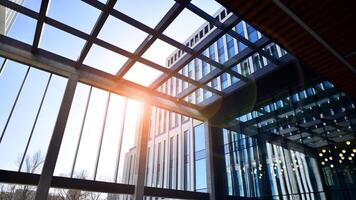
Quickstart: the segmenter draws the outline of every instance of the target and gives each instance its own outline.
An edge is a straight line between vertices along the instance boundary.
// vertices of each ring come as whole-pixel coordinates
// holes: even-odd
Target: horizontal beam
[[[194,192],[190,191],[186,191],[170,189],[159,188],[149,187],[145,187],[144,190],[144,194],[145,196],[160,197],[174,199],[192,199],[203,200],[207,200],[209,199],[209,195],[208,193]]]
[[[264,101],[269,99],[271,95],[275,95],[287,88],[293,88],[299,85],[303,85],[308,80],[312,80],[318,78],[306,65],[298,66],[295,63],[295,58],[287,54],[279,59],[284,64],[278,66],[273,63],[270,63],[259,70],[251,74],[250,77],[253,81],[246,83],[240,81],[221,91],[226,94],[222,100],[217,102],[206,100],[204,108],[201,111],[203,115],[211,117],[212,121],[217,122],[219,126],[223,126],[233,120],[237,117],[252,111],[255,107],[255,106],[260,104]]]
[[[149,96],[152,98],[152,104],[163,109],[185,115],[199,120],[203,120],[207,119],[198,111],[202,108],[198,106],[187,102],[178,102],[176,98],[161,93],[157,91],[152,91],[144,86],[122,79],[118,82],[115,78],[115,76],[87,66],[83,65],[79,68],[75,68],[75,62],[69,59],[57,55],[41,49],[34,55],[31,51],[31,46],[27,44],[2,35],[0,35],[0,56],[8,58],[24,64],[28,65],[53,73],[66,77],[72,75],[76,75],[79,77],[79,81],[93,86],[131,98],[142,100]]]
[[[244,128],[243,134],[244,134],[250,137],[255,138],[259,137],[261,139],[266,142],[284,147],[288,149],[289,149],[304,153],[312,157],[313,157],[317,154],[315,154],[315,150],[312,148],[297,142],[290,140],[285,137],[271,133],[266,133],[260,132],[254,127],[246,127],[248,128]],[[239,124],[240,122],[236,120],[234,125],[231,126],[226,128],[226,129],[237,132],[241,132],[241,128]]]
[[[105,193],[122,194],[126,194],[133,195],[135,186],[133,185],[106,182],[89,180],[80,179],[63,177],[54,176],[52,180],[51,187],[55,188],[70,189],[80,190],[87,191]],[[145,196],[150,196],[166,198],[192,199],[203,200],[208,199],[209,195],[208,193],[193,192],[159,188],[145,187],[144,192]],[[5,170],[0,170],[0,182],[3,183],[13,184],[30,185],[37,186],[39,181],[40,175],[20,172],[9,171]]]

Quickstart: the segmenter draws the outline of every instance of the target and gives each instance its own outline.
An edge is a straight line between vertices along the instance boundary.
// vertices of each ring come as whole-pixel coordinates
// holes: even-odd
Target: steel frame
[[[133,195],[134,193],[134,185],[123,184],[117,183],[113,183],[97,181],[80,179],[53,176],[52,181],[50,186],[54,188],[73,189],[78,190],[82,190],[94,192],[111,193],[115,193]],[[209,194],[205,193],[186,191],[169,189],[148,187],[144,187],[144,196],[153,196],[165,198],[193,199],[202,200],[209,200]],[[0,170],[0,180],[7,183],[14,184],[18,184],[31,185],[35,186],[38,185],[40,179],[40,175],[20,172],[16,172],[4,170]]]
[[[210,122],[200,111],[202,107],[185,101],[184,98],[201,88],[208,90],[218,97],[225,96],[227,92],[215,90],[206,84],[224,73],[228,73],[238,78],[245,83],[252,81],[253,77],[246,77],[232,70],[231,68],[250,56],[256,53],[266,58],[275,66],[280,67],[283,63],[262,49],[271,42],[268,38],[263,37],[254,44],[231,29],[242,19],[235,15],[229,15],[222,23],[187,0],[177,0],[173,6],[153,29],[115,9],[116,0],[110,0],[105,4],[98,1],[82,0],[86,3],[100,10],[101,13],[90,35],[47,16],[49,0],[42,0],[40,11],[36,12],[7,0],[2,0],[0,4],[37,20],[33,44],[29,45],[0,34],[0,55],[8,59],[12,59],[25,64],[67,77],[69,80],[46,157],[42,174],[38,175],[0,170],[0,181],[10,183],[38,185],[36,199],[46,199],[50,187],[85,190],[99,192],[133,194],[135,199],[142,199],[143,195],[172,198],[208,199],[220,195],[224,188],[217,183],[224,177],[217,177],[218,172],[223,170],[223,162],[212,155],[221,151],[213,140],[219,134],[211,135],[219,130],[210,126]],[[138,175],[135,180],[136,186],[124,184],[110,183],[52,176],[54,169],[76,85],[79,81],[112,92],[132,98],[151,100],[145,107],[140,133]],[[188,116],[205,122],[208,151],[208,178],[210,194],[204,193],[145,187],[144,183],[147,146],[147,138],[149,130],[149,112],[151,105]],[[163,34],[163,32],[184,9],[188,9],[216,27],[211,32],[206,38],[198,43],[194,48],[190,48]],[[45,23],[87,41],[77,61],[71,60],[39,48],[39,42],[42,34],[42,30]],[[142,44],[132,53],[98,38],[99,33],[107,19],[110,15],[149,34]],[[129,58],[115,76],[85,65],[83,63],[93,43]],[[229,35],[246,45],[247,48],[222,64],[202,55],[203,51],[225,34]],[[173,65],[169,69],[142,57],[145,52],[158,38],[186,53]],[[148,87],[142,86],[122,78],[136,62],[140,62],[164,73]],[[217,68],[198,81],[194,80],[179,73],[182,68],[196,57]],[[172,76],[192,84],[175,98],[156,90]],[[259,133],[257,139],[285,145],[291,148],[306,149],[304,145],[288,141],[280,136],[273,136]],[[231,130],[238,128],[234,125]],[[99,158],[100,152],[97,156],[97,163]]]
[[[129,58],[128,60],[115,76],[112,77],[113,81],[122,82],[124,76],[137,61],[164,73],[163,75],[156,80],[148,87],[150,92],[154,93],[157,88],[170,78],[175,77],[191,84],[191,86],[176,98],[169,98],[172,100],[187,105],[183,98],[201,88],[223,97],[224,93],[205,84],[225,72],[226,72],[247,83],[250,79],[232,70],[231,67],[239,62],[243,58],[247,56],[237,56],[225,63],[221,64],[201,54],[203,51],[226,33],[237,39],[248,46],[250,50],[250,55],[257,52],[273,62],[279,64],[277,60],[261,49],[265,44],[262,46],[257,46],[235,32],[231,28],[242,20],[235,15],[231,15],[222,23],[202,10],[197,7],[188,0],[183,0],[177,1],[161,20],[154,29],[128,16],[113,8],[117,0],[111,0],[104,4],[98,1],[82,0],[86,3],[102,11],[90,35],[47,16],[48,4],[49,0],[42,1],[41,8],[39,13],[14,3],[8,0],[3,0],[0,4],[23,14],[37,20],[37,24],[33,43],[31,48],[33,53],[36,54],[43,49],[38,49],[39,42],[42,34],[42,30],[45,23],[87,41],[77,61],[71,63],[78,69],[91,67],[83,65],[84,60],[89,51],[91,46],[95,44],[114,52]],[[163,34],[163,32],[180,13],[184,9],[188,9],[217,27],[207,37],[192,49]],[[133,54],[121,48],[102,40],[97,37],[100,31],[109,15],[110,15],[149,34],[142,44],[138,47]],[[169,69],[142,57],[143,54],[158,38],[169,44],[185,52],[185,55]],[[198,81],[194,80],[179,73],[179,70],[196,57],[217,68],[208,78]],[[193,107],[191,103],[189,107]],[[105,72],[100,72],[107,75]]]

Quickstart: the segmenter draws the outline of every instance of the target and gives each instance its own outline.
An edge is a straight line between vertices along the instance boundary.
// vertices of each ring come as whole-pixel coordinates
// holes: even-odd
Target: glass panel
[[[164,67],[167,67],[168,57],[170,57],[170,56],[176,48],[161,40],[157,39],[147,50],[142,56],[143,57],[160,65]]]
[[[139,126],[139,114],[142,108],[142,104],[137,101],[129,99],[126,105],[126,98],[111,93],[110,97],[108,92],[82,84],[78,84],[77,88],[67,124],[58,160],[55,171],[55,175],[70,177],[70,176],[85,179],[132,184],[133,167],[128,166],[128,163],[135,162],[135,158],[136,132]],[[130,162],[126,159],[130,158]]]
[[[168,27],[163,33],[164,34],[174,39],[183,44],[190,43],[190,45],[186,45],[192,47],[195,43],[195,39],[193,34],[198,30],[198,28],[202,26],[206,21],[194,13],[187,9],[184,9],[178,16]],[[191,44],[190,42],[192,36],[193,41]]]
[[[105,126],[105,130],[101,147],[100,157],[96,179],[102,181],[114,182],[116,177],[115,178],[116,165],[118,161],[117,154],[119,150],[122,141],[121,140],[120,134],[118,134],[119,130],[122,130],[123,126],[123,118],[125,117],[123,112],[119,112],[124,110],[126,103],[125,105],[126,98],[120,96],[115,94],[111,94]]]
[[[52,52],[53,53],[60,55],[73,60],[76,60],[79,56],[84,45],[85,41],[75,36],[60,30],[51,26],[45,23],[44,27],[43,32],[39,46],[41,48]],[[61,42],[58,42],[59,37]]]
[[[209,15],[213,16],[218,13],[216,12],[222,8],[222,7],[217,1],[213,1],[199,0],[192,0],[191,2],[198,7],[209,14]]]
[[[9,60],[7,60],[1,73],[0,78],[0,90],[1,94],[7,94],[5,95],[1,95],[0,100],[1,100],[0,109],[0,130],[3,130],[5,126],[7,118],[9,117],[13,104],[20,89],[22,81],[24,80],[26,72],[28,68],[28,66],[23,65],[19,63]]]
[[[63,97],[67,81],[67,79],[56,75],[52,75],[46,95],[44,99],[42,107],[39,114],[37,122],[33,130],[33,134],[29,144],[28,150],[26,154],[26,159],[33,160],[33,159],[38,153],[42,157],[43,161],[46,154],[47,150],[53,131],[57,118],[60,106],[62,102],[62,97]],[[29,169],[28,161],[26,160],[21,170],[23,172],[28,172],[31,167]],[[42,171],[42,165],[38,167],[38,171]]]
[[[140,30],[118,19],[111,16],[109,16],[104,25],[98,36],[99,38],[104,40],[112,44],[124,49],[133,53],[148,35],[147,33],[143,32]]]
[[[25,74],[26,66],[21,65],[11,61],[8,61],[2,74],[0,80],[6,88],[0,88],[0,90],[6,89],[7,91],[3,94],[9,94],[2,97],[4,103],[1,104],[1,110],[3,110],[1,117],[1,132],[3,137],[0,147],[1,160],[0,165],[0,169],[15,170],[20,170],[20,166],[22,172],[35,173],[40,173],[47,148],[57,116],[66,83],[64,78],[56,76],[51,77],[49,73],[33,68],[29,69],[27,77]],[[21,84],[24,84],[21,90]],[[16,70],[15,74],[12,70]],[[19,95],[17,100],[16,96]]]
[[[127,109],[125,117],[125,122],[122,139],[122,144],[118,169],[118,174],[117,179],[119,183],[123,183],[134,184],[134,174],[136,159],[136,148],[137,140],[136,142],[137,136],[137,132],[139,129],[139,124],[140,122],[139,117],[142,110],[142,103],[136,100],[128,99],[127,105]]]
[[[15,11],[8,8],[0,7],[1,9],[3,8],[6,12],[6,16],[3,16],[7,19],[2,19],[0,20],[5,20],[3,27],[0,28],[0,34],[2,34],[12,38],[28,44],[32,45],[36,26],[36,20],[33,19]]]
[[[84,64],[88,65],[99,70],[115,75],[127,60],[127,57],[125,57],[121,55],[104,48],[94,44],[91,48],[87,56],[84,61]]]
[[[175,1],[169,0],[152,0],[148,1],[144,0],[134,0],[136,1],[128,0],[121,0],[116,3],[116,4],[114,8],[131,17],[151,27],[152,28],[154,28],[167,12],[173,5]]]
[[[17,4],[21,5],[34,11],[39,12],[39,11],[41,4],[41,0],[13,0],[11,1]]]
[[[144,86],[148,86],[160,76],[163,74],[162,72],[143,64],[139,62],[136,62],[131,68],[124,76],[123,78],[130,81],[137,83]]]
[[[75,96],[74,97],[69,115],[62,142],[56,166],[54,173],[55,176],[70,176],[73,164],[77,146],[78,144],[82,121],[83,121],[86,104],[88,100],[89,91],[90,87],[87,85],[79,83],[76,88]]]
[[[0,168],[10,170],[16,170],[19,168],[25,147],[28,140],[31,129],[34,122],[36,113],[39,107],[40,101],[44,91],[49,74],[32,68],[29,73],[28,78],[25,82],[23,89],[20,94],[19,99],[14,110],[7,127],[6,128],[2,142],[0,146],[1,164]]]
[[[93,27],[99,16],[100,11],[89,5],[79,0],[51,0],[50,5],[48,12],[48,16],[64,23],[75,28],[85,32],[90,33]]]
[[[195,191],[202,192],[207,192],[206,162],[205,156],[205,151],[206,146],[205,145],[205,141],[204,124],[200,124],[200,125],[194,127],[194,142],[195,162]]]
[[[107,92],[99,89],[93,88],[91,93],[90,100],[86,114],[85,118],[85,122],[82,130],[81,137],[77,154],[77,158],[75,162],[74,174],[83,174],[85,179],[93,179],[95,174],[96,166],[96,160],[98,153],[100,143],[100,139],[104,120],[105,114],[105,109],[108,96]]]
[[[205,150],[205,139],[204,128],[203,124],[198,126],[197,125],[194,129],[195,141],[195,152],[202,151],[200,150]]]

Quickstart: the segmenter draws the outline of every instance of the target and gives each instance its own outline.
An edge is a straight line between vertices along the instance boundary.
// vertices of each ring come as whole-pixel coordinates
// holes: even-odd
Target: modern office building
[[[272,195],[277,198],[294,199],[326,199],[319,168],[325,165],[323,158],[329,159],[328,155],[321,158],[320,164],[310,148],[319,148],[325,155],[325,148],[321,148],[335,143],[342,144],[349,141],[351,146],[348,150],[351,154],[356,145],[350,143],[355,139],[350,126],[342,128],[342,133],[336,128],[318,128],[318,124],[333,121],[351,125],[343,111],[354,108],[354,102],[349,100],[345,94],[336,90],[329,81],[319,81],[303,90],[291,90],[267,103],[256,110],[238,117],[241,124],[228,130],[223,128],[223,133],[227,188],[227,194],[248,197],[257,197],[264,196],[261,192],[262,169],[260,147],[264,149],[268,165],[266,174],[269,178]],[[146,173],[146,186],[195,191],[207,192],[204,127],[200,121],[155,107],[152,111],[152,126],[148,145]],[[204,55],[218,62],[223,63],[244,50],[246,46],[226,34],[204,51]],[[252,74],[269,64],[268,60],[256,53],[242,61],[232,69],[245,76]],[[197,58],[180,70],[179,73],[194,80],[198,80],[210,73],[215,67]],[[272,142],[259,146],[255,137],[248,137],[271,133],[284,136],[293,141],[308,145],[304,148],[286,148],[282,145],[277,145]],[[188,87],[188,83],[173,77],[159,87],[158,90],[169,95],[176,96]],[[242,20],[232,29],[253,43],[262,38],[261,33]],[[133,185],[136,148],[132,148],[125,156],[125,182]],[[227,88],[239,80],[235,77],[225,73],[211,81],[208,85],[220,91]],[[205,23],[190,37],[183,43],[187,46],[192,47],[206,37],[212,28],[209,23]],[[202,89],[194,92],[185,98],[188,102],[197,103],[203,102],[212,96],[210,92]],[[276,44],[272,43],[263,48],[270,54],[277,59],[289,54]],[[169,56],[166,62],[168,67],[178,61],[183,54],[182,50],[178,49]],[[221,8],[212,16],[222,22],[230,13],[225,8]],[[318,130],[318,134],[314,136],[309,133],[313,129]],[[354,169],[346,167],[347,173],[354,173]],[[318,106],[323,106],[326,110],[316,111]],[[328,141],[325,136],[332,138],[333,142]],[[324,176],[331,176],[326,171]],[[324,93],[328,96],[318,97]],[[330,95],[335,95],[332,100]],[[298,123],[296,128],[294,123]]]
[[[15,11],[3,6],[0,6],[0,33],[6,35],[9,31],[13,22],[14,22],[16,16],[16,12]],[[20,5],[25,1],[23,0],[12,0],[12,2],[14,2]]]
[[[2,0],[0,4],[2,10],[0,19],[11,24],[11,29],[5,27],[0,36],[0,199],[69,199],[73,200],[186,199],[212,200],[231,199],[322,200],[355,199],[356,177],[355,157],[356,151],[355,64],[355,30],[348,29],[354,20],[353,2],[291,2],[287,1],[167,0],[138,1],[124,0],[91,1],[49,0],[19,2]],[[6,9],[10,18],[4,15]]]

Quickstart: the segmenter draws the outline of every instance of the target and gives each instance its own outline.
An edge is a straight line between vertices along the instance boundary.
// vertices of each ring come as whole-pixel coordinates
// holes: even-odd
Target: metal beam
[[[119,71],[116,75],[120,78],[123,77],[129,69],[130,69],[140,56],[142,56],[146,51],[155,41],[158,37],[158,35],[162,33],[171,23],[181,12],[185,8],[185,4],[183,4],[175,3],[172,7],[161,20],[156,26],[154,29],[155,30],[155,34],[153,35],[149,35],[134,52],[135,56],[128,60],[124,65]]]
[[[75,68],[75,62],[63,57],[56,55],[44,50],[39,49],[38,53],[34,55],[31,51],[31,46],[22,42],[0,35],[0,56],[14,60],[24,64],[33,66],[40,69],[67,77],[71,75],[78,75],[79,81],[87,84],[131,98],[142,100],[147,96],[152,96],[152,103],[153,105],[161,108],[197,119],[202,120],[207,119],[200,112],[200,107],[187,102],[178,102],[176,98],[161,93],[156,91],[152,91],[145,87],[123,79],[118,82],[115,80],[115,76],[106,73],[83,65],[79,68]]]
[[[171,38],[163,34],[162,35],[161,27],[154,29],[132,18],[117,10],[113,9],[110,14],[114,17],[129,24],[134,27],[143,31],[153,36],[155,36],[165,42],[192,55],[197,56],[197,58],[201,59],[210,64],[219,68],[221,68],[221,64],[201,54],[198,54],[190,48]],[[197,82],[190,78],[175,72],[174,76],[187,82],[204,88],[205,89],[221,96],[222,94],[221,92],[212,88],[206,86],[206,87],[200,85],[199,86]],[[149,66],[159,70],[165,73],[170,74],[171,70],[138,56],[137,61],[141,62]],[[104,8],[104,4],[98,1],[93,1],[83,0],[88,4],[97,8],[101,10]],[[236,72],[232,71],[232,74],[241,79],[246,78]],[[97,43],[103,44],[104,41],[97,39]],[[100,45],[109,49],[111,49],[105,46],[112,45],[110,44]],[[136,56],[136,54],[133,54],[126,57],[132,57]],[[155,68],[155,66],[159,66],[159,68]],[[152,37],[149,38],[152,40]]]
[[[204,200],[208,200],[209,198],[209,193],[205,193],[188,191],[179,190],[171,189],[160,188],[152,187],[145,187],[144,194],[145,196],[158,197],[173,199],[189,199]]]
[[[86,42],[83,48],[77,61],[77,66],[80,66],[83,62],[93,44],[93,42],[98,35],[103,26],[107,19],[117,0],[109,0],[106,4],[99,17],[90,35],[90,37]]]
[[[71,106],[78,80],[77,76],[74,75],[69,77],[58,115],[53,131],[51,139],[48,148],[47,152],[42,171],[38,185],[35,199],[40,200],[47,199],[48,193],[52,182],[53,174],[56,164],[60,148],[64,133]]]
[[[133,198],[135,200],[142,200],[144,197],[144,189],[146,169],[147,159],[147,155],[148,143],[150,131],[151,119],[150,121],[151,116],[152,106],[151,101],[149,97],[147,97],[144,102],[143,109],[140,122],[141,123],[136,143],[137,153],[136,159],[137,159],[135,168],[137,169],[135,170],[134,170],[137,174],[134,175],[134,180],[135,190]]]
[[[44,24],[44,22],[48,8],[49,4],[49,0],[42,0],[41,3],[39,14],[37,18],[37,24],[36,26],[34,38],[32,46],[32,52],[36,52],[38,48],[42,32]]]
[[[90,43],[96,44],[102,47],[124,56],[129,58],[136,57],[136,54],[132,53],[96,37],[93,37],[93,33],[90,35],[84,32],[74,28],[54,19],[45,16],[43,21],[50,25],[66,32],[74,35]],[[138,28],[153,34],[158,36],[160,33],[141,23],[123,14],[116,10],[112,10],[112,11],[118,19],[124,20],[128,23],[133,25]],[[15,10],[37,20],[40,20],[37,13],[24,7],[19,6],[7,0],[0,3],[9,7],[10,8]],[[148,66],[167,74],[171,74],[174,72],[169,69],[153,62],[142,57],[137,57],[136,60]],[[181,74],[176,73],[172,75],[182,80],[194,85],[199,86],[198,82],[192,79]],[[105,4],[97,1],[86,1],[86,3],[104,11],[106,8]],[[223,93],[213,88],[206,86],[201,86],[205,89],[222,97]],[[164,36],[164,41],[176,41],[166,36]]]
[[[213,124],[208,121],[204,121],[204,129],[206,152],[206,160],[207,180],[207,184],[208,192],[210,195],[210,200],[223,199],[227,195],[227,191],[226,170],[224,158],[224,149],[223,136],[222,129],[213,126]]]
[[[128,194],[130,195],[134,194],[134,185],[123,184],[98,181],[80,179],[63,177],[54,176],[52,180],[51,187],[57,188],[68,189],[80,190],[87,191],[105,193]],[[194,199],[201,200],[207,200],[210,194],[205,193],[186,191],[167,189],[159,188],[145,187],[144,192],[145,196],[152,196],[166,198]],[[28,185],[32,185],[34,186],[38,184],[41,175],[27,173],[10,171],[4,170],[0,170],[0,182],[3,183],[15,184]]]

